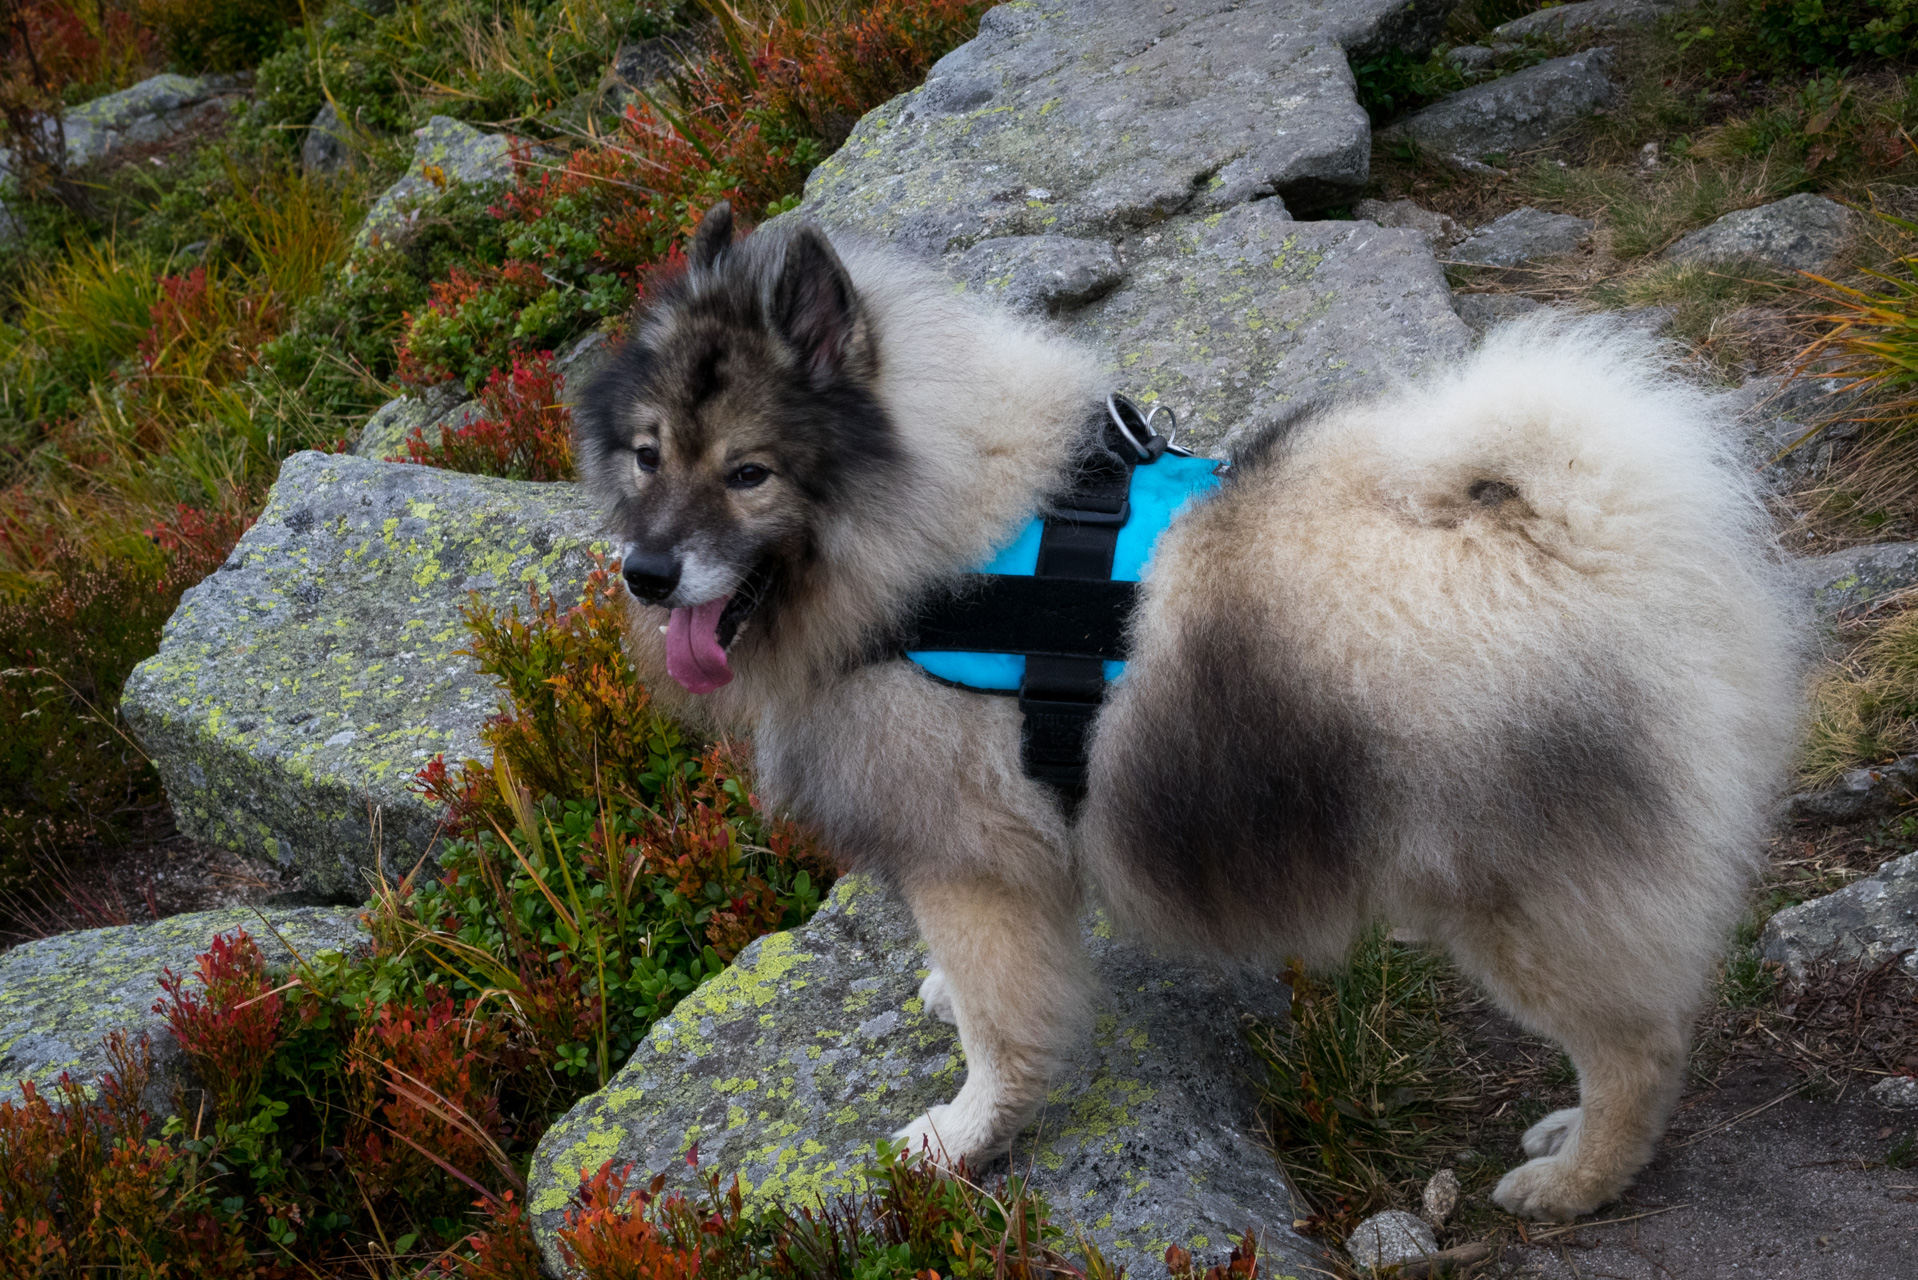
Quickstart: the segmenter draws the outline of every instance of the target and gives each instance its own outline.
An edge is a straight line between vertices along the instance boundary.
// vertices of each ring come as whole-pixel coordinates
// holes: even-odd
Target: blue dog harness
[[[1144,416],[1129,400],[1113,395],[1099,410],[1102,443],[1080,465],[1069,490],[1026,524],[1015,538],[950,594],[927,603],[900,644],[905,656],[941,682],[981,693],[1019,696],[1023,715],[1022,760],[1026,773],[1052,785],[1072,801],[1084,796],[1087,736],[1110,681],[1120,678],[1125,668],[1127,623],[1158,538],[1187,505],[1208,495],[1221,481],[1219,464],[1175,448],[1151,426],[1160,409]]]

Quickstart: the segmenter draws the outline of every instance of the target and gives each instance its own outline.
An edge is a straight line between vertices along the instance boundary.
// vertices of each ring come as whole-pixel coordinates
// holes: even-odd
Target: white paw
[[[1568,1221],[1593,1212],[1616,1197],[1622,1187],[1597,1182],[1580,1171],[1575,1162],[1559,1155],[1533,1159],[1507,1173],[1493,1190],[1493,1199],[1499,1206],[1515,1216],[1547,1221]]]
[[[934,967],[919,988],[918,995],[927,1013],[939,1020],[948,1024],[956,1025],[956,1015],[950,985],[942,969]]]
[[[926,1155],[932,1163],[942,1168],[953,1168],[966,1156],[966,1152],[954,1143],[949,1144],[948,1134],[953,1132],[949,1118],[954,1110],[950,1103],[933,1107],[891,1135],[895,1141],[903,1142],[909,1154]]]
[[[1581,1109],[1574,1107],[1552,1112],[1529,1128],[1521,1139],[1522,1148],[1528,1157],[1545,1157],[1557,1154],[1577,1128],[1581,1117]]]

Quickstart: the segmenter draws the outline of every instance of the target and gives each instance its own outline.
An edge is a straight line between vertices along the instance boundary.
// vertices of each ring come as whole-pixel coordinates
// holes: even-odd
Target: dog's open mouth
[[[667,674],[693,694],[708,694],[728,684],[733,678],[728,651],[749,615],[757,605],[770,577],[765,565],[753,571],[735,592],[698,605],[672,609],[666,631]]]

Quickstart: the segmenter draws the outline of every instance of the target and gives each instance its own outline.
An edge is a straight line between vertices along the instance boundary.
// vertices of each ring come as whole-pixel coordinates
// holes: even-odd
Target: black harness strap
[[[1111,418],[1115,411],[1155,459],[1165,446],[1130,402],[1118,397],[1096,410],[1102,444],[1083,457],[1068,489],[1045,512],[1035,576],[973,574],[965,590],[928,602],[902,649],[1023,653],[1026,671],[1018,693],[1022,717],[1022,764],[1027,775],[1051,785],[1072,803],[1085,795],[1088,735],[1105,697],[1104,662],[1126,657],[1126,627],[1137,596],[1137,583],[1110,580],[1118,534],[1130,516],[1129,491],[1140,452]]]

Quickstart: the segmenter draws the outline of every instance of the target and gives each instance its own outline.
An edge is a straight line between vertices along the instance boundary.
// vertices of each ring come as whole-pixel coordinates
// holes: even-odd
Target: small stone
[[[1889,1109],[1906,1110],[1918,1110],[1918,1078],[1909,1075],[1887,1077],[1871,1087],[1868,1094],[1880,1105]]]
[[[1442,1227],[1457,1208],[1461,1194],[1461,1184],[1455,1171],[1448,1168],[1439,1171],[1429,1179],[1423,1190],[1421,1200],[1425,1219],[1434,1227]]]
[[[1576,3],[1564,4],[1538,10],[1507,22],[1496,28],[1493,34],[1501,39],[1516,40],[1538,37],[1563,40],[1577,33],[1613,31],[1650,24],[1678,7],[1676,0],[1581,0]]]
[[[70,932],[22,944],[0,956],[0,1098],[15,1097],[21,1081],[31,1080],[45,1090],[64,1072],[83,1085],[94,1086],[109,1066],[102,1040],[114,1029],[151,1038],[155,1071],[144,1101],[155,1117],[172,1112],[173,1084],[183,1078],[184,1061],[163,1016],[153,1013],[163,969],[188,975],[215,936],[245,930],[260,948],[271,973],[283,973],[294,963],[291,948],[309,962],[324,950],[351,954],[368,941],[358,908],[318,907],[283,909],[268,907],[261,913],[241,908],[182,914],[153,923]]]
[[[1752,258],[1789,270],[1816,270],[1827,266],[1845,246],[1851,223],[1850,211],[1835,202],[1809,193],[1802,193],[1774,203],[1728,214],[1677,241],[1662,256],[1674,262],[1713,262]]]
[[[328,101],[321,108],[309,126],[301,151],[302,166],[309,174],[329,174],[337,172],[344,167],[350,155],[347,133],[333,103]]]
[[[1415,1215],[1401,1210],[1388,1210],[1361,1221],[1346,1242],[1347,1251],[1360,1267],[1377,1270],[1421,1259],[1437,1252],[1438,1246],[1431,1226]]]
[[[1474,162],[1488,155],[1509,155],[1537,147],[1613,100],[1617,90],[1607,74],[1612,62],[1611,50],[1601,48],[1557,59],[1454,93],[1408,116],[1378,134],[1384,142],[1410,142],[1437,156],[1455,155]]]
[[[617,344],[605,330],[593,330],[555,357],[554,368],[562,377],[561,396],[569,406],[576,404],[578,394],[605,365],[617,348]]]
[[[1572,252],[1591,234],[1595,224],[1588,220],[1523,206],[1478,229],[1468,238],[1453,247],[1448,256],[1451,261],[1486,266],[1513,266],[1536,259]]]
[[[1365,199],[1353,205],[1353,217],[1372,221],[1383,227],[1407,228],[1420,232],[1435,251],[1450,247],[1465,236],[1465,230],[1450,216],[1423,208],[1410,199],[1388,201]]]
[[[1760,941],[1764,958],[1782,964],[1794,978],[1802,977],[1809,962],[1824,956],[1875,964],[1902,952],[1912,951],[1902,965],[1906,972],[1918,975],[1918,852],[1889,861],[1874,874],[1836,892],[1777,912],[1767,924]],[[1907,779],[1918,773],[1918,758],[1899,762],[1910,767]]]
[[[860,1173],[878,1139],[955,1095],[967,1065],[956,1032],[919,1002],[927,954],[901,901],[860,875],[840,879],[822,910],[803,928],[760,938],[654,1027],[608,1087],[582,1100],[543,1136],[529,1169],[527,1201],[536,1238],[554,1274],[560,1274],[557,1233],[581,1174],[611,1160],[691,1191],[706,1167],[738,1172],[749,1204],[781,1198],[796,1209],[865,1189]],[[1155,957],[1094,920],[1084,939],[1102,990],[1096,1027],[1061,1067],[1046,1106],[1015,1142],[1010,1161],[980,1170],[989,1185],[1010,1167],[1079,1223],[1108,1260],[1136,1275],[1151,1275],[1166,1242],[1257,1231],[1263,1270],[1274,1276],[1315,1274],[1315,1249],[1290,1229],[1297,1209],[1281,1171],[1260,1142],[1255,1063],[1239,1028],[1245,1015],[1284,1022],[1287,1004],[1281,983]],[[690,1169],[684,1156],[696,1139],[702,1169]]]
[[[1004,237],[983,241],[952,260],[948,272],[971,289],[997,295],[1004,305],[1019,313],[1048,316],[1079,308],[1111,292],[1124,278],[1125,270],[1109,243],[1052,235]]]
[[[1837,782],[1821,790],[1793,795],[1787,803],[1792,818],[1825,823],[1843,823],[1896,813],[1918,798],[1918,757],[1906,756],[1890,762],[1847,771]]]
[[[1653,141],[1644,144],[1639,151],[1639,164],[1642,169],[1653,170],[1659,168],[1661,161],[1661,148],[1659,142]]]

